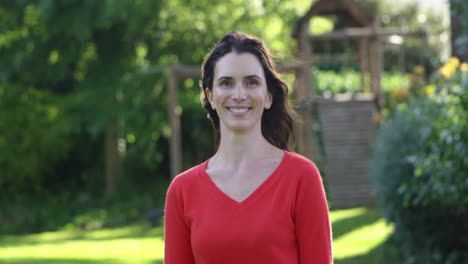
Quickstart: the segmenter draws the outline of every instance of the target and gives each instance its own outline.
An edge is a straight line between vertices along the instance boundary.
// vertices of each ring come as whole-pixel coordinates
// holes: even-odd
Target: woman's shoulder
[[[288,156],[288,164],[287,164],[291,169],[304,170],[317,170],[317,167],[315,163],[311,160],[307,158],[306,157],[294,152],[286,151],[286,155]]]
[[[297,153],[293,152],[286,152],[287,157],[287,161],[285,165],[285,170],[289,176],[287,178],[296,182],[312,181],[313,182],[317,181],[321,181],[321,178],[319,170],[315,163],[306,157]]]
[[[177,188],[177,189],[181,188],[185,189],[186,188],[190,188],[190,186],[198,180],[204,169],[206,165],[206,161],[204,162],[199,164],[175,176],[170,185],[170,188]]]

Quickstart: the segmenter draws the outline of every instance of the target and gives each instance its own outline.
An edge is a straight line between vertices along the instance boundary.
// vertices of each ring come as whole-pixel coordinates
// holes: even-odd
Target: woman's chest
[[[235,259],[241,254],[243,259],[236,259],[245,263],[245,259],[251,259],[257,256],[265,256],[262,259],[271,257],[272,249],[294,255],[296,246],[296,238],[294,220],[294,198],[287,192],[270,188],[260,195],[251,197],[240,203],[228,199],[224,199],[215,193],[205,193],[204,198],[199,200],[199,209],[189,212],[191,241],[194,255],[201,258],[224,259]]]

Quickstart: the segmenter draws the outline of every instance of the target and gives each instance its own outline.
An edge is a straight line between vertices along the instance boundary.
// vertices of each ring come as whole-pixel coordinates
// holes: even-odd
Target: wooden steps
[[[318,107],[326,155],[326,175],[331,195],[332,205],[339,208],[372,205],[375,203],[375,195],[371,181],[369,178],[369,163],[371,156],[371,145],[374,139],[374,125],[372,122],[372,116],[374,109],[374,102],[370,97],[365,99],[335,100],[319,100]]]

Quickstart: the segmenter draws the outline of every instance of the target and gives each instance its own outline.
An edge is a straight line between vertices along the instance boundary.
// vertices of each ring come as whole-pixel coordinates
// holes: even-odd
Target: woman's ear
[[[208,89],[210,88],[205,88],[205,92],[208,100],[210,102],[211,108],[215,110],[216,108],[216,107],[212,99],[212,92]]]
[[[272,105],[273,99],[271,93],[268,93],[266,98],[264,107],[266,110],[270,109],[271,105]]]

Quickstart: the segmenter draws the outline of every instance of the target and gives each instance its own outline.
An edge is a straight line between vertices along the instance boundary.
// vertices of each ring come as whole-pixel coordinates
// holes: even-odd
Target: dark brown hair
[[[206,57],[202,66],[202,79],[200,85],[202,90],[201,99],[204,108],[208,113],[215,131],[215,145],[218,149],[220,141],[220,125],[219,117],[209,102],[205,89],[207,88],[212,92],[215,65],[222,57],[229,53],[234,52],[238,54],[243,53],[249,53],[255,55],[261,64],[265,74],[267,89],[272,97],[272,104],[270,108],[265,110],[262,116],[261,127],[262,134],[269,143],[281,149],[289,149],[293,141],[293,122],[297,115],[289,103],[288,98],[288,87],[277,72],[270,52],[263,42],[259,39],[253,36],[238,31],[234,31],[223,36]]]

